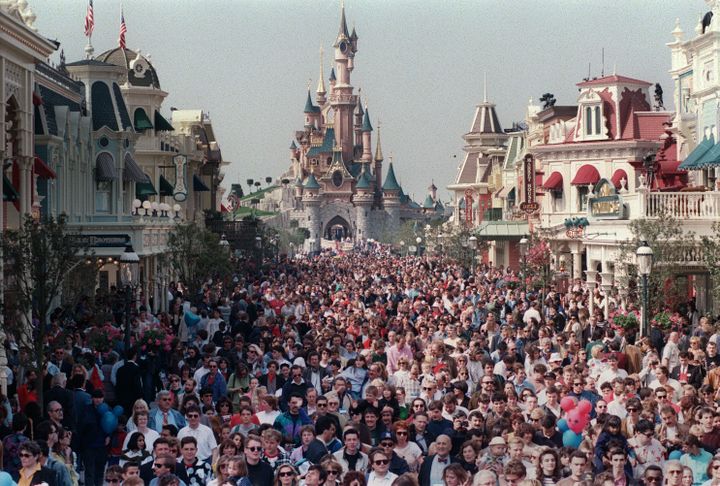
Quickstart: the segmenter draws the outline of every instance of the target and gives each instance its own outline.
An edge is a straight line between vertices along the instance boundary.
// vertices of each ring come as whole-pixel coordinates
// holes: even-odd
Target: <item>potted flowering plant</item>
[[[505,284],[509,289],[513,289],[517,288],[520,284],[520,280],[517,276],[513,274],[508,274],[510,275],[506,275],[503,279],[505,283]]]
[[[639,328],[639,319],[638,315],[634,312],[629,312],[626,314],[621,313],[623,312],[619,312],[611,316],[611,320],[613,327],[618,328],[622,328],[626,331],[634,330]]]
[[[167,352],[171,350],[173,338],[172,334],[166,333],[164,329],[159,326],[154,326],[148,328],[141,332],[140,336],[138,338],[137,343],[142,351],[155,352],[163,351]]]
[[[657,314],[652,318],[651,323],[659,328],[663,330],[676,330],[678,331],[682,329],[682,319],[679,313],[672,313],[666,310]]]
[[[94,351],[107,352],[113,349],[122,339],[122,332],[117,328],[106,322],[104,325],[90,328],[87,334],[87,345]]]

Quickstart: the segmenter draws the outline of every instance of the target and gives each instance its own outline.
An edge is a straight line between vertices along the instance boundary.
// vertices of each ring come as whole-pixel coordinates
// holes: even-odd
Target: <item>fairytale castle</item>
[[[399,228],[402,220],[424,218],[423,210],[404,193],[396,178],[391,157],[384,180],[382,176],[384,160],[380,140],[379,126],[374,153],[372,147],[373,128],[367,106],[363,107],[361,98],[351,83],[351,75],[355,66],[355,57],[358,50],[358,37],[355,29],[349,32],[343,7],[341,14],[339,31],[334,44],[334,64],[326,84],[322,63],[314,102],[309,88],[304,110],[304,128],[296,132],[290,147],[291,166],[285,177],[294,180],[294,186],[286,190],[285,203],[291,201],[291,218],[310,231],[310,251],[319,251],[322,239],[328,240],[349,238],[356,241],[381,238],[390,235]]]

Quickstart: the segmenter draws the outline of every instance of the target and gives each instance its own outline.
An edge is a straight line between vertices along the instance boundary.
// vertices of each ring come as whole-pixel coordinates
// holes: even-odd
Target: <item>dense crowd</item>
[[[71,314],[55,312],[47,345],[49,361],[38,374],[27,352],[8,338],[5,347],[11,362],[8,394],[0,408],[0,437],[2,441],[0,484],[64,486],[139,485],[285,486],[586,485],[720,485],[720,375],[717,332],[712,321],[695,313],[692,302],[678,307],[674,327],[667,330],[656,322],[646,338],[606,317],[634,310],[615,293],[590,292],[579,279],[561,293],[553,285],[527,291],[513,269],[480,265],[473,272],[439,256],[399,257],[381,246],[348,253],[329,252],[266,263],[262,270],[238,272],[231,282],[209,281],[193,296],[178,283],[170,286],[171,311],[151,314],[152,302],[141,302],[132,318],[132,347],[124,351],[116,291],[79,305]]]

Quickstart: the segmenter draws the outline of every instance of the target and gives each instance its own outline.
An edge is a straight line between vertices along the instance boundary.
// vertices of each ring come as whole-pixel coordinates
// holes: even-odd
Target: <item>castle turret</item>
[[[367,171],[364,163],[363,168],[356,186],[356,192],[353,199],[356,209],[356,215],[357,227],[356,240],[366,240],[372,235],[368,234],[370,230],[369,217],[374,198],[373,184]]]
[[[363,146],[362,163],[372,163],[371,139],[371,135],[373,130],[371,123],[370,124],[369,112],[366,105],[365,109],[361,131],[362,131],[362,142]]]
[[[335,115],[333,124],[335,132],[336,145],[342,148],[343,160],[352,160],[354,147],[353,138],[353,113],[357,101],[351,84],[350,75],[353,69],[355,52],[353,48],[348,30],[343,6],[341,10],[340,28],[334,45],[335,49],[335,73],[337,80],[330,97],[330,102]]]
[[[354,113],[354,124],[355,144],[358,145],[362,143],[362,128],[364,113],[361,100],[361,91],[359,87],[358,91],[357,102]]]
[[[320,51],[320,70],[317,89],[316,90],[316,100],[319,105],[322,106],[326,103],[326,90],[324,81],[323,62],[323,50],[321,46]]]
[[[401,188],[397,181],[394,171],[392,159],[389,164],[388,171],[385,181],[382,187],[385,210],[388,216],[388,230],[395,230],[399,228],[400,220],[400,198]]]
[[[311,97],[310,90],[308,89],[306,102],[304,110],[305,118],[305,128],[312,128],[319,129],[320,125],[320,108],[314,105]]]
[[[374,160],[374,172],[376,180],[375,181],[376,188],[378,193],[381,191],[382,183],[381,177],[382,173],[382,169],[383,155],[381,145],[381,141],[380,134],[381,128],[379,123],[378,126],[378,130],[376,146],[376,150]]]
[[[319,252],[321,248],[321,234],[320,205],[321,201],[319,195],[320,185],[312,172],[305,181],[303,188],[302,200],[305,211],[306,217],[309,223],[308,227],[310,231],[309,246],[309,252]]]

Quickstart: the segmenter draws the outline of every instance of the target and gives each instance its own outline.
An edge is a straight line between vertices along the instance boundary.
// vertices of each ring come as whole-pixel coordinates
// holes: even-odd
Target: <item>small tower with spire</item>
[[[370,164],[372,161],[371,136],[373,129],[370,122],[369,113],[368,109],[366,104],[364,113],[363,122],[361,129],[362,133],[362,139],[363,151],[361,159],[364,165],[365,163]]]
[[[353,47],[348,29],[343,5],[341,9],[341,14],[339,30],[334,46],[335,50],[335,74],[337,78],[336,83],[333,87],[332,94],[329,99],[335,115],[333,126],[335,133],[336,145],[342,148],[343,160],[353,160],[354,141],[353,116],[357,101],[356,97],[353,93],[353,88],[351,84],[350,75],[354,67],[354,57],[356,51]]]
[[[324,48],[320,47],[320,70],[316,92],[316,101],[320,107],[324,106],[326,102],[326,94],[327,92],[325,87],[323,65],[323,49]]]
[[[380,136],[381,128],[381,121],[378,120],[378,129],[377,134],[376,149],[374,159],[374,172],[376,179],[375,184],[377,193],[381,193],[382,183],[382,169],[383,155],[381,145],[381,140]]]
[[[357,102],[356,107],[354,113],[354,132],[356,145],[360,145],[362,140],[362,127],[364,114],[364,110],[362,106],[361,93],[361,88],[358,89]]]
[[[393,162],[391,157],[386,178],[382,188],[384,204],[384,208],[387,214],[387,230],[394,230],[399,227],[400,219],[400,195],[401,189],[394,172]]]
[[[305,120],[305,129],[320,129],[320,116],[321,112],[320,107],[314,105],[311,96],[310,89],[308,88],[306,101],[304,110]]]

